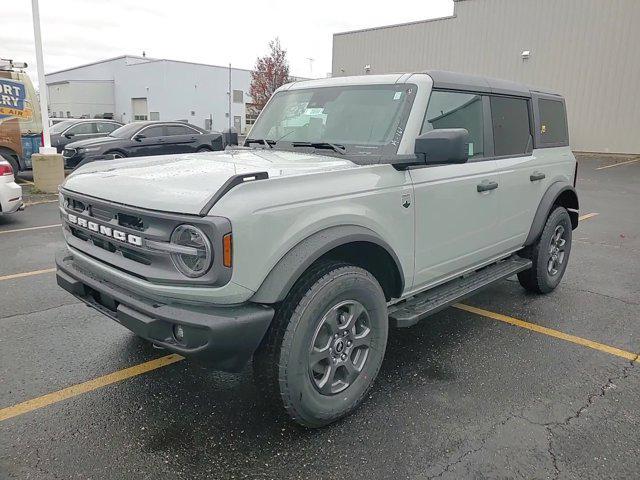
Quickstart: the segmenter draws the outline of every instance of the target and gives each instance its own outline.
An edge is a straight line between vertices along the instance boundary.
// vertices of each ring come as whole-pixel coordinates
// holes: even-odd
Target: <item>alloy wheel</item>
[[[310,377],[314,386],[321,394],[329,396],[342,392],[356,381],[363,369],[368,358],[372,338],[371,323],[368,311],[360,302],[353,300],[346,300],[333,306],[325,313],[316,329],[311,345],[308,364]]]
[[[565,259],[565,251],[566,239],[564,238],[565,230],[564,225],[557,225],[550,241],[549,250],[549,258],[547,266],[548,273],[552,276],[556,276],[561,268]]]

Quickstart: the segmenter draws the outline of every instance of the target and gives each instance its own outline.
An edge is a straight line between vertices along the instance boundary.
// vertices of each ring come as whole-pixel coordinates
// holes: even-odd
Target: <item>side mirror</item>
[[[147,137],[143,134],[136,134],[133,138],[133,140],[138,141],[138,142],[142,140]]]
[[[72,138],[75,134],[73,133],[65,133],[64,136],[68,139]]]
[[[414,151],[417,157],[423,159],[425,164],[455,164],[467,162],[469,149],[469,134],[466,129],[456,128],[450,129],[438,129],[430,131],[421,135],[416,138]]]

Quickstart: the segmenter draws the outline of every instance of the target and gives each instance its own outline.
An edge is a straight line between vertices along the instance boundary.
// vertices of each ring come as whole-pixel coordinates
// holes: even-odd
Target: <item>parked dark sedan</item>
[[[104,137],[124,125],[122,123],[108,119],[67,119],[53,125],[50,130],[51,141],[51,145],[57,149],[58,153],[62,153],[66,145],[75,141]]]
[[[132,157],[223,150],[225,146],[222,134],[217,132],[208,132],[195,126],[179,122],[136,122],[125,125],[112,132],[106,137],[69,143],[64,149],[63,154],[66,168],[75,168],[81,163],[86,163],[98,159]]]

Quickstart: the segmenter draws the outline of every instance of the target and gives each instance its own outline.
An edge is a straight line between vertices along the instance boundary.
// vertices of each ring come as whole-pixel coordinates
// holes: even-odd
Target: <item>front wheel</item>
[[[567,266],[571,249],[572,235],[572,226],[569,214],[564,207],[558,207],[549,215],[542,233],[537,242],[526,249],[522,255],[532,260],[532,269],[518,273],[519,282],[526,290],[538,293],[549,293],[557,287],[563,276]]]
[[[367,270],[344,263],[328,262],[311,269],[299,280],[281,305],[263,343],[254,357],[254,374],[259,386],[274,400],[282,406],[292,419],[303,426],[315,428],[329,424],[350,413],[360,404],[376,377],[384,356],[388,333],[387,307],[383,291],[376,279]]]

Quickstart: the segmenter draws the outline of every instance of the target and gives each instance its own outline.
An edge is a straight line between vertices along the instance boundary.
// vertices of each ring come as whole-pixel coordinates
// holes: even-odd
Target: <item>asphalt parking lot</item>
[[[575,237],[568,271],[560,287],[547,297],[528,294],[511,278],[409,329],[392,331],[382,371],[365,404],[352,416],[323,430],[303,430],[272,411],[253,386],[250,369],[238,375],[218,373],[158,350],[79,302],[55,285],[52,256],[62,245],[56,202],[33,205],[20,215],[0,219],[0,478],[18,479],[301,478],[428,479],[432,478],[635,479],[640,477],[640,196],[640,162],[618,163],[598,157],[581,159],[578,184],[582,219]]]

